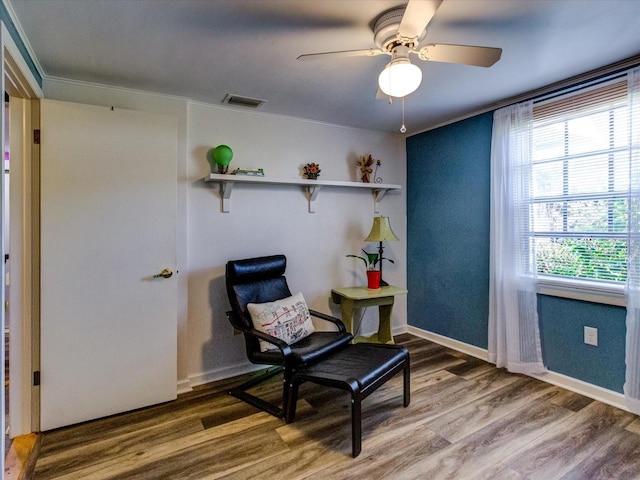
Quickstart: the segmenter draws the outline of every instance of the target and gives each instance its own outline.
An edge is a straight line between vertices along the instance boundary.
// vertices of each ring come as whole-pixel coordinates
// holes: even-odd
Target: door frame
[[[2,87],[15,101],[8,120],[2,114],[2,145],[6,144],[4,123],[10,121],[10,144],[13,168],[10,207],[10,255],[12,263],[12,279],[9,293],[13,320],[10,335],[10,361],[12,374],[9,394],[11,407],[10,412],[11,438],[39,430],[39,390],[33,386],[32,373],[39,368],[39,276],[38,272],[39,258],[39,147],[31,142],[33,129],[39,128],[39,100],[44,93],[3,21],[0,30],[0,40],[3,70]],[[1,301],[0,305],[4,305],[4,289],[0,289]],[[1,312],[3,332],[5,324],[4,307]],[[4,430],[4,414],[2,414],[2,425]],[[1,272],[4,279],[4,264]]]

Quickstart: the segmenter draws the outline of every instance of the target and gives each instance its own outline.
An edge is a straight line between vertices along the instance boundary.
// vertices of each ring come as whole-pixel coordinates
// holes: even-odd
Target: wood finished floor
[[[510,374],[487,363],[407,334],[396,337],[396,342],[407,346],[411,354],[411,405],[406,409],[402,407],[402,375],[397,375],[363,402],[363,451],[357,459],[351,458],[349,396],[341,391],[305,384],[301,387],[296,421],[289,425],[226,394],[228,381],[202,386],[170,403],[45,433],[32,479],[284,479],[447,479],[464,480],[640,479],[640,418],[629,413],[525,376]],[[258,390],[265,396],[277,396],[281,384],[278,377]]]

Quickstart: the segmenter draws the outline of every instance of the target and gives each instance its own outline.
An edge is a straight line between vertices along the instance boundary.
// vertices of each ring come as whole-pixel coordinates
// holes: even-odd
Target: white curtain
[[[628,96],[630,115],[630,166],[629,211],[628,262],[628,273],[626,285],[627,312],[626,325],[626,374],[624,388],[625,397],[628,408],[636,414],[640,414],[640,67],[628,72]]]
[[[533,103],[531,101],[501,109],[494,113],[491,157],[490,284],[489,323],[489,361],[514,373],[541,373],[546,371],[542,358],[537,309],[536,286],[536,269],[533,239],[530,235],[531,179],[531,142],[533,118]]]

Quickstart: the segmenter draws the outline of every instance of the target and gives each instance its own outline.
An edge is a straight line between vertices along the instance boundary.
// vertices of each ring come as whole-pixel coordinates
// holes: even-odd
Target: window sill
[[[616,306],[626,306],[626,302],[623,285],[603,285],[597,282],[591,282],[582,280],[566,279],[544,276],[538,276],[537,289],[537,293],[545,295],[572,299]]]

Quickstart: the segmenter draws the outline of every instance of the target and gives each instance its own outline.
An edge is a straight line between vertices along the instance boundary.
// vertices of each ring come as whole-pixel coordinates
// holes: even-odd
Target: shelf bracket
[[[374,213],[379,213],[380,207],[379,209],[379,204],[389,190],[387,189],[375,189],[374,191],[373,189],[374,199]]]
[[[231,200],[231,194],[234,186],[234,182],[220,182],[220,191],[222,203],[222,212],[226,213],[230,212]]]
[[[322,185],[317,185],[315,186],[311,186],[307,188],[309,197],[309,213],[315,213],[316,211],[315,207],[317,198],[321,189]]]

